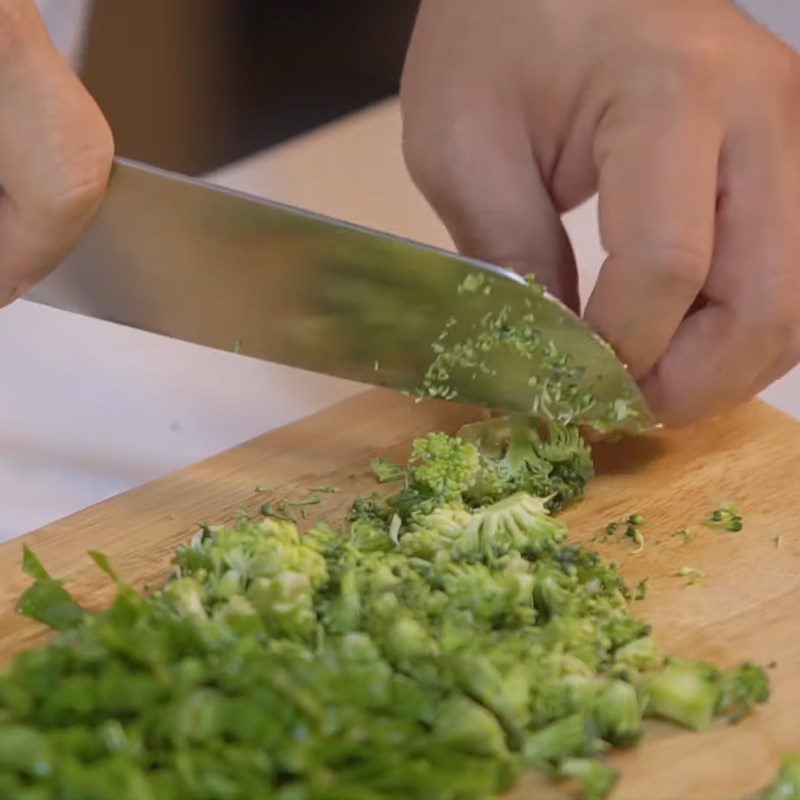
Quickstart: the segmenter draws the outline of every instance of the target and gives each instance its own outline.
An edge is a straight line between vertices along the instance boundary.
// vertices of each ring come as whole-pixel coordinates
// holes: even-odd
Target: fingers
[[[600,227],[602,240],[608,255],[586,309],[587,319],[612,345],[637,379],[645,375],[665,352],[673,336],[704,285],[710,267],[714,243],[715,210],[718,165],[722,133],[714,116],[688,101],[680,108],[673,103],[661,109],[639,102],[632,117],[618,111],[609,113],[596,139],[595,157],[599,174]]]
[[[738,136],[726,149],[723,179],[725,188],[718,215],[718,236],[712,271],[705,289],[709,302],[682,324],[656,369],[643,381],[643,389],[655,413],[668,424],[679,425],[721,412],[747,400],[794,366],[800,358],[800,236],[797,221],[800,217],[800,160],[794,153],[790,131],[777,135],[764,128]]]
[[[113,151],[112,137],[99,109],[50,42],[42,21],[30,0],[10,0],[0,6],[0,104],[4,110],[0,126],[0,183],[4,189],[0,204],[0,304],[7,303],[48,272],[63,258],[89,221],[100,202],[108,177]]]
[[[536,275],[549,290],[574,308],[578,307],[577,273],[569,239],[549,196],[530,151],[530,142],[521,119],[492,102],[482,107],[490,110],[455,118],[441,117],[433,110],[419,108],[412,92],[406,92],[404,99],[404,122],[403,149],[409,171],[416,184],[442,219],[460,251],[470,256]]]

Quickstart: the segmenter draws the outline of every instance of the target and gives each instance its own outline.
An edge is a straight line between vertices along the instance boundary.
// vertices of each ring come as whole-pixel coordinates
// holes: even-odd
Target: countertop
[[[173,341],[21,301],[0,312],[0,372],[4,377],[0,414],[0,540],[8,539],[321,408],[362,389],[358,385]],[[389,100],[212,175],[216,182],[438,245],[450,246],[449,237],[407,177],[399,151],[400,118],[396,100]],[[584,289],[589,289],[604,257],[596,227],[596,206],[592,200],[566,217],[577,255]],[[766,400],[796,416],[800,416],[800,371],[796,370],[763,394]]]

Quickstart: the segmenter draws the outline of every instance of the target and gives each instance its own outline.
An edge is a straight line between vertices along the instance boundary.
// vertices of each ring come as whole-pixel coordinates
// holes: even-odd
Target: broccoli
[[[681,659],[671,659],[667,663],[663,671],[654,675],[647,685],[648,699],[647,713],[652,716],[662,717],[696,730],[704,730],[711,725],[722,697],[722,675],[717,669],[706,663]]]
[[[617,665],[643,672],[653,671],[658,665],[660,660],[658,648],[653,640],[648,636],[643,636],[630,641],[616,649],[614,653],[614,660]]]
[[[770,695],[770,684],[768,675],[763,668],[749,663],[745,663],[723,675],[720,696],[716,710],[717,714],[726,714],[732,722],[736,722],[745,715],[757,704],[766,702]]]
[[[443,433],[433,433],[414,441],[408,468],[408,486],[387,500],[387,505],[404,520],[409,520],[415,515],[428,513],[442,505],[462,503],[462,496],[473,483],[479,467],[479,454],[474,446],[464,442],[458,437],[453,437]]]
[[[726,501],[711,513],[702,523],[708,527],[715,528],[722,531],[733,532],[740,532],[743,528],[743,519],[736,505],[730,501]]]
[[[510,417],[469,424],[461,428],[458,435],[466,442],[475,445],[480,453],[480,467],[472,484],[465,493],[465,500],[472,505],[484,505],[519,491],[546,498],[550,509],[557,510],[566,504],[582,497],[585,485],[594,472],[589,446],[583,441],[577,428],[548,424],[546,435],[540,434],[535,422],[524,417]]]
[[[515,293],[514,302],[485,313],[485,303],[475,303],[476,284],[468,278],[462,283],[456,299],[459,314],[449,318],[431,346],[434,356],[423,377],[416,396],[457,399],[462,388],[489,387],[499,379],[503,380],[507,391],[524,398],[529,414],[556,421],[559,425],[588,422],[600,431],[621,422],[638,428],[635,392],[628,392],[612,401],[599,401],[594,392],[590,373],[569,355],[561,352],[552,340],[542,334],[534,309],[544,290],[532,276],[526,276],[529,290],[525,294]],[[489,294],[493,285],[489,284],[482,287],[482,294]],[[530,363],[530,371],[523,368],[526,360]]]
[[[371,470],[379,482],[384,483],[403,480],[405,476],[405,470],[395,463],[383,458],[375,458],[371,464]]]
[[[551,549],[566,537],[566,528],[547,514],[545,501],[523,492],[518,492],[492,505],[481,508],[473,512],[461,535],[456,541],[456,548],[462,552],[479,552],[489,555],[498,555],[516,549],[526,558],[535,557],[545,550]]]
[[[611,766],[595,759],[567,758],[559,765],[558,774],[562,777],[577,780],[581,787],[582,797],[586,800],[602,800],[608,796],[617,779],[617,774]]]
[[[602,742],[594,735],[590,721],[584,713],[569,713],[526,737],[523,749],[523,760],[528,766],[544,771],[551,765],[555,765],[569,758],[582,758],[596,755],[603,750]]]
[[[615,745],[630,746],[636,743],[641,736],[642,708],[643,704],[635,689],[631,684],[618,680],[612,680],[600,690],[594,702],[592,716],[600,736],[605,740]]]
[[[91,555],[116,585],[118,596],[105,613],[86,613],[27,550],[24,569],[34,580],[20,609],[65,631],[50,646],[20,654],[0,678],[0,796],[255,797],[259,796],[492,798],[508,790],[523,767],[577,783],[585,798],[605,798],[616,777],[602,757],[610,748],[633,746],[642,734],[642,715],[660,716],[699,729],[720,715],[738,718],[770,694],[765,672],[749,663],[726,673],[696,661],[661,661],[647,624],[629,612],[632,595],[616,566],[566,539],[567,530],[548,510],[582,491],[589,454],[574,428],[541,434],[524,419],[489,423],[475,442],[437,432],[415,441],[399,492],[357,499],[341,526],[318,523],[302,535],[277,501],[277,513],[253,520],[241,513],[232,524],[206,527],[175,552],[175,573],[161,590],[144,597],[122,582],[102,555]],[[631,514],[627,526],[641,526],[641,517]]]
[[[510,756],[503,731],[495,716],[481,705],[463,696],[454,696],[449,698],[437,709],[434,726],[434,734],[437,739],[461,750],[479,755],[505,758]]]
[[[800,800],[800,753],[790,753],[783,757],[776,779],[762,796],[762,800]]]

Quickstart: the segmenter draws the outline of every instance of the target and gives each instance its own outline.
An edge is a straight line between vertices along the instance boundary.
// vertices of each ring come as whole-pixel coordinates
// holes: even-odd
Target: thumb
[[[495,110],[481,119],[471,118],[450,123],[448,130],[428,125],[404,109],[403,152],[412,179],[443,221],[459,250],[466,255],[536,276],[549,291],[575,310],[579,308],[577,273],[570,242],[533,157],[525,127]]]

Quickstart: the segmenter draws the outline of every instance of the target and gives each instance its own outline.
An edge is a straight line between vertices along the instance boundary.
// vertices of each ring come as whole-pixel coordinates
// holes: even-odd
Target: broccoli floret
[[[476,510],[456,543],[457,549],[463,552],[497,556],[512,550],[518,550],[525,558],[535,558],[547,550],[553,550],[555,545],[566,537],[566,528],[547,514],[545,501],[523,492],[518,492],[496,503]]]
[[[458,497],[472,485],[479,467],[479,457],[477,449],[472,445],[464,442],[458,437],[452,437],[442,433],[432,433],[414,441],[409,466],[409,471],[412,484],[418,490],[439,498],[446,502]]]
[[[693,729],[700,730],[709,727],[715,715],[729,714],[734,722],[739,719],[755,705],[767,701],[770,692],[769,679],[764,669],[750,664],[746,664],[725,673],[706,663],[679,659],[670,659],[662,671],[654,676],[649,682],[648,691],[649,698],[648,713],[670,719]]]
[[[602,688],[595,700],[592,710],[592,715],[601,737],[613,744],[621,746],[630,746],[636,743],[641,736],[642,704],[634,687],[620,680],[612,680]]]
[[[526,764],[534,769],[545,770],[551,765],[555,765],[573,757],[589,757],[602,750],[602,743],[592,732],[592,725],[584,713],[573,713],[555,721],[526,737],[523,749],[523,758]]]
[[[348,513],[348,520],[353,522],[361,520],[387,522],[392,515],[392,511],[380,495],[374,493],[368,496],[355,498]]]
[[[345,538],[340,531],[323,522],[318,522],[315,526],[306,532],[303,536],[303,544],[328,558],[333,558],[341,551]]]
[[[648,699],[647,715],[662,717],[673,721],[695,730],[703,730],[710,726],[721,698],[722,676],[719,670],[705,663],[681,659],[670,659],[662,671],[654,676],[649,682],[647,689]]]
[[[465,425],[458,434],[466,442],[474,444],[480,452],[480,469],[473,483],[466,491],[465,498],[471,505],[484,505],[520,491],[547,499],[548,505],[553,511],[581,497],[586,483],[594,471],[589,447],[582,439],[577,428],[549,423],[546,436],[541,436],[536,422],[525,417],[508,417]]]
[[[533,575],[504,570],[494,573],[484,564],[455,564],[449,565],[448,571],[443,576],[444,590],[452,603],[459,608],[468,609],[476,620],[484,619],[494,626],[527,623],[531,623],[535,620],[531,592],[533,581]]]
[[[650,671],[656,668],[660,660],[660,654],[654,641],[648,635],[635,639],[618,648],[614,654],[615,663],[638,671]]]
[[[800,753],[790,753],[783,757],[778,773],[774,782],[762,796],[762,800],[800,800]]]
[[[396,547],[389,533],[389,527],[383,521],[373,518],[362,518],[354,521],[351,526],[349,534],[349,545],[362,552],[390,552]]]
[[[206,619],[207,615],[203,600],[203,587],[194,579],[190,577],[184,577],[170,581],[165,587],[161,594],[168,606],[181,616],[202,619]]]
[[[604,800],[609,794],[617,779],[617,773],[610,765],[596,759],[586,759],[570,758],[565,760],[559,765],[558,775],[564,778],[573,779],[579,782],[581,800]]]
[[[407,471],[408,482],[405,488],[387,500],[387,507],[405,522],[416,516],[429,514],[441,505],[458,505],[462,503],[462,495],[473,483],[479,467],[479,453],[473,445],[464,443],[460,438],[441,433],[432,433],[414,441]]]
[[[259,577],[252,581],[247,591],[247,598],[262,620],[268,632],[302,640],[310,636],[315,630],[317,619],[313,606],[313,589],[307,574],[287,570],[273,577]]]
[[[449,698],[437,708],[434,735],[441,741],[460,750],[484,756],[509,757],[509,753],[503,731],[495,716],[484,707],[463,696],[454,696]]]
[[[747,714],[756,704],[766,702],[770,695],[770,684],[769,677],[764,669],[752,664],[744,664],[723,674],[720,696],[716,710],[718,714],[727,714],[732,721],[737,721]]]

